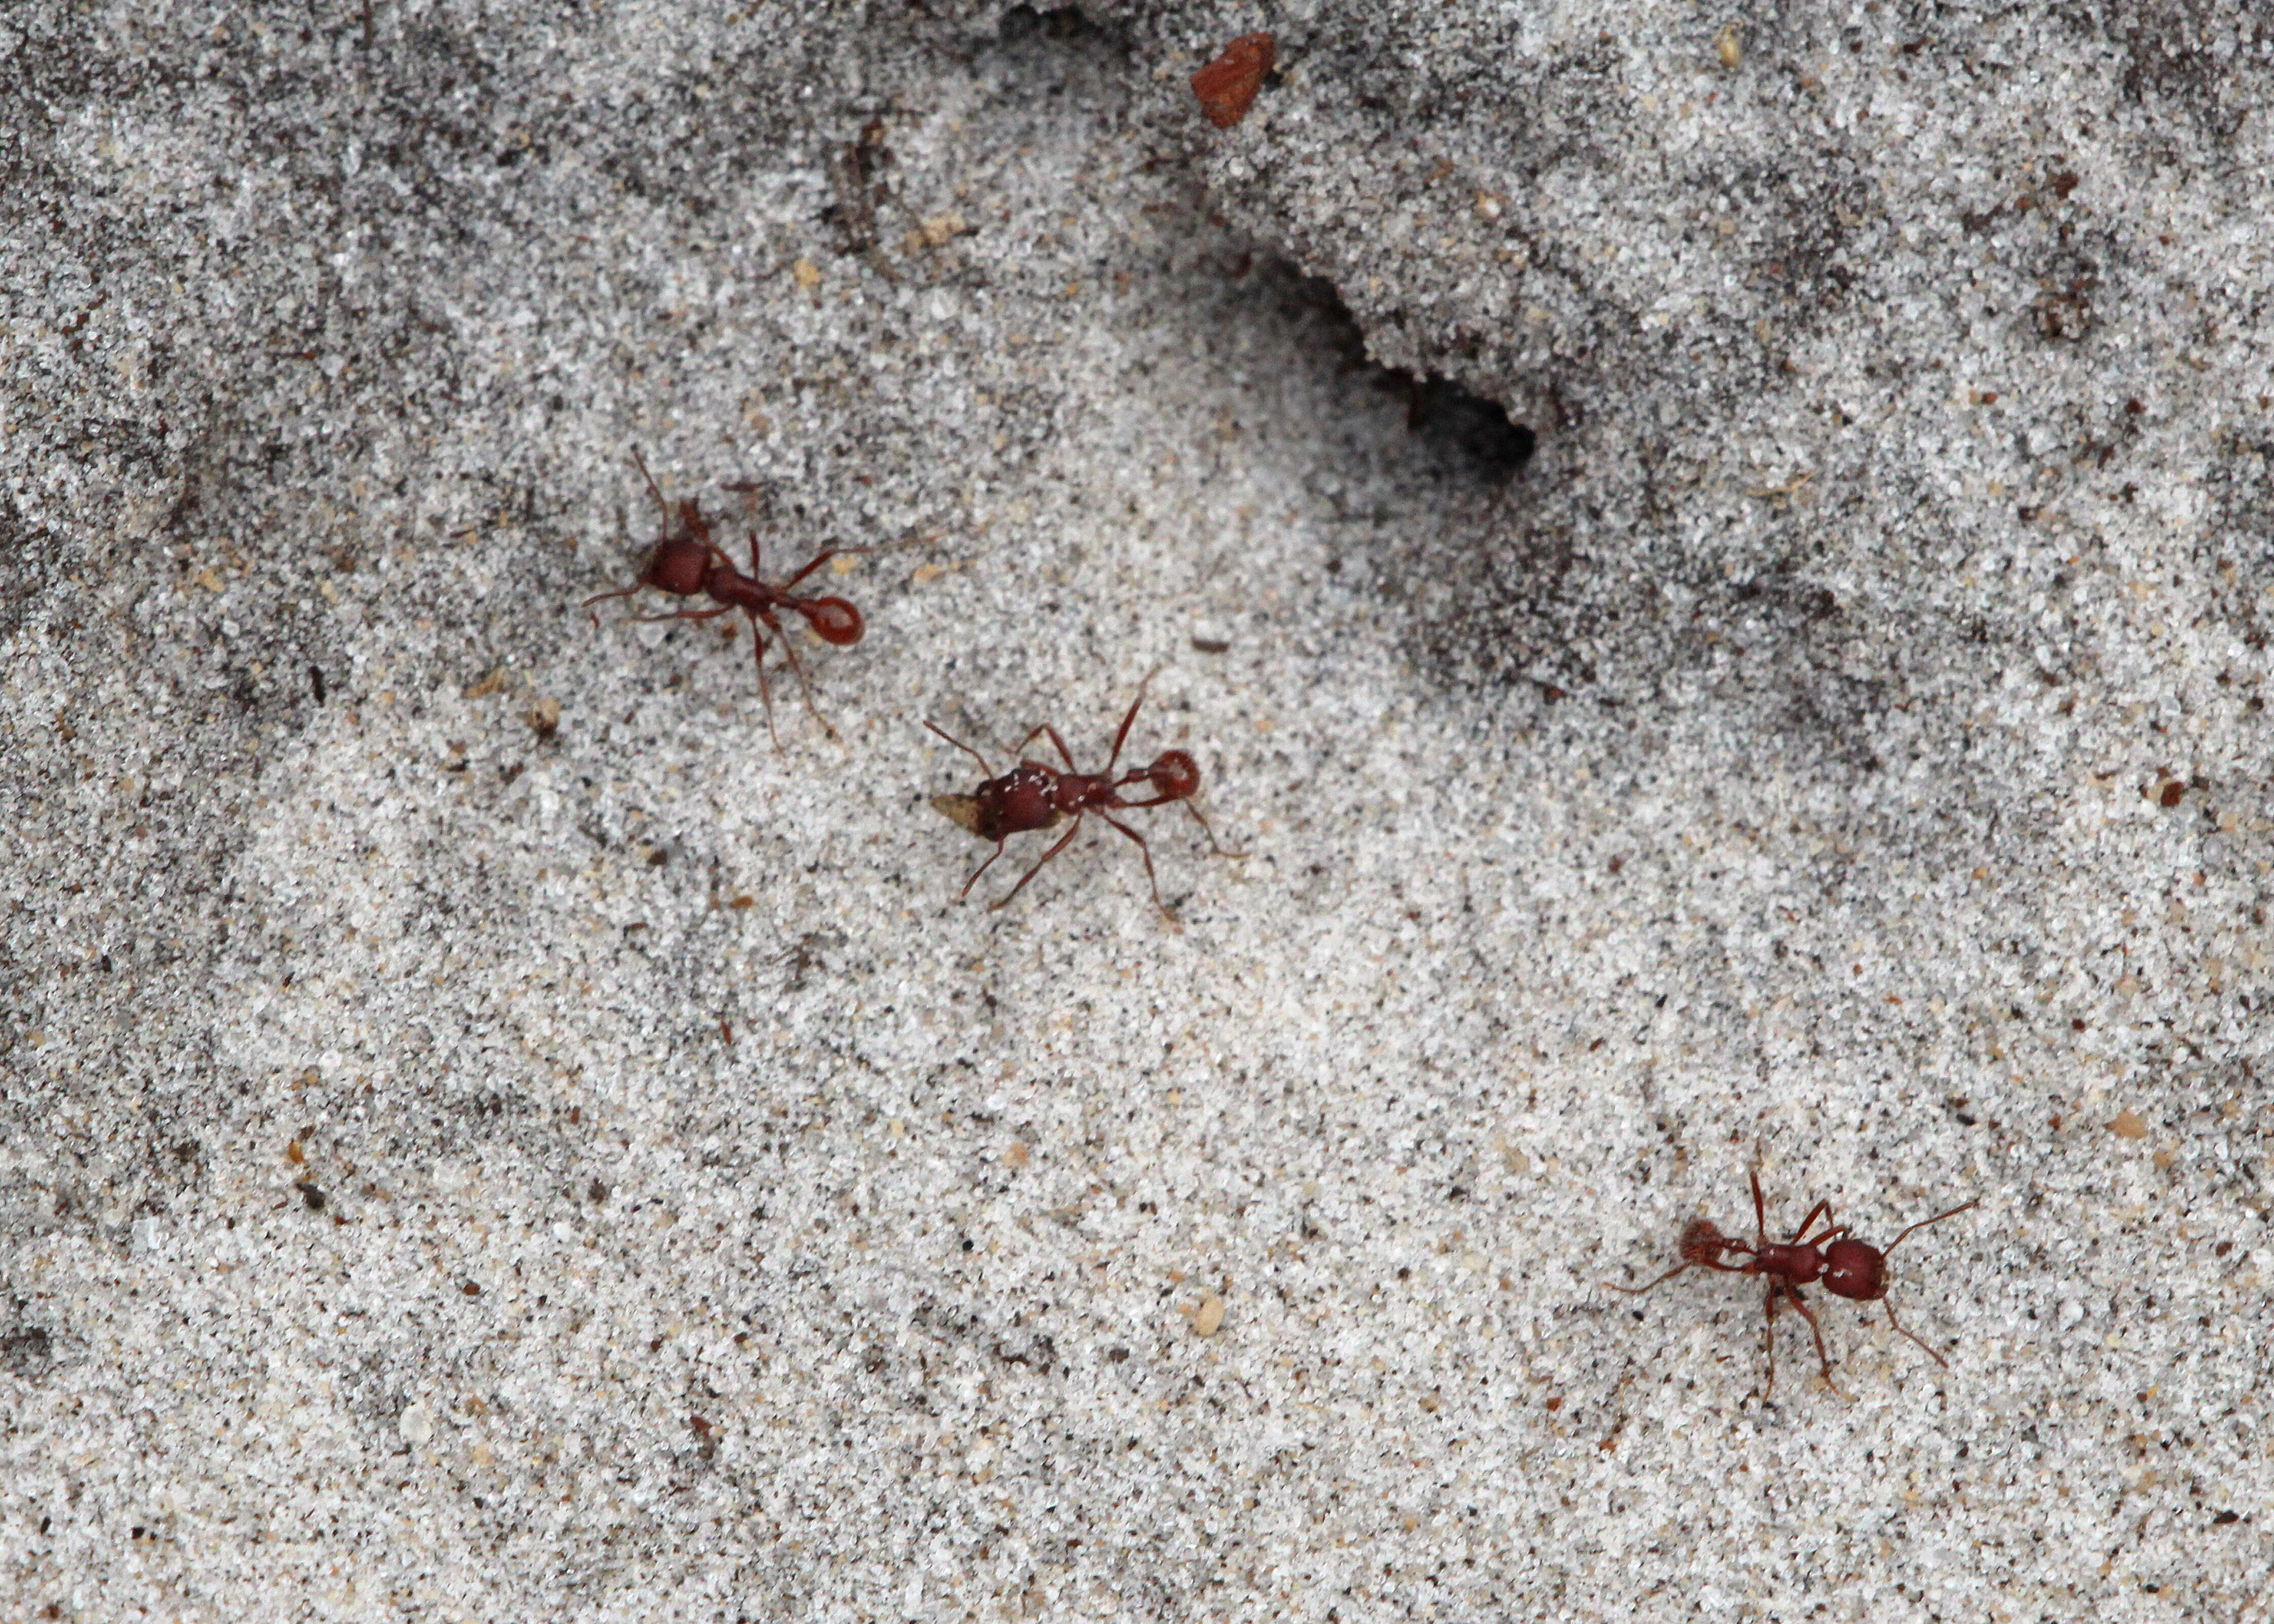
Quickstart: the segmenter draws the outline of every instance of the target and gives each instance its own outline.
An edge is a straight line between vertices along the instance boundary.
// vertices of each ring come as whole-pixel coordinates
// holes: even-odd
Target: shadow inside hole
[[[1528,425],[1513,420],[1501,403],[1471,391],[1450,379],[1382,365],[1368,357],[1363,331],[1327,279],[1303,276],[1286,267],[1291,300],[1308,309],[1342,353],[1345,366],[1366,376],[1372,387],[1403,402],[1408,435],[1447,472],[1488,485],[1504,485],[1526,466],[1537,449],[1537,433]]]
[[[1005,45],[1020,45],[1037,39],[1058,41],[1084,39],[1107,39],[1108,34],[1076,6],[1041,7],[1019,4],[1005,10],[998,24],[997,42]]]
[[[1386,370],[1385,387],[1403,387],[1407,396],[1408,431],[1428,442],[1444,458],[1467,465],[1488,483],[1504,483],[1525,467],[1536,450],[1537,435],[1528,425],[1512,421],[1500,403],[1473,394],[1450,380]]]

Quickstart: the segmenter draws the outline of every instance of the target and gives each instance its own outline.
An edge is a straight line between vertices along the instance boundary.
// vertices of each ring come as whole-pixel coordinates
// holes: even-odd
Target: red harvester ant
[[[1721,1234],[1710,1220],[1697,1217],[1685,1227],[1677,1247],[1683,1262],[1638,1289],[1604,1282],[1611,1289],[1637,1296],[1692,1267],[1766,1276],[1769,1392],[1773,1390],[1775,1359],[1773,1321],[1781,1296],[1808,1321],[1827,1386],[1839,1394],[1818,1322],[1796,1288],[1818,1282],[1834,1295],[1860,1302],[1885,1301],[1887,1287],[1886,1255],[1911,1233],[1977,1206],[1981,1197],[1907,1227],[1884,1250],[1854,1237],[1846,1225],[1834,1225],[1829,1200],[1818,1200],[1787,1243],[1773,1243],[1766,1237],[1763,1192],[1756,1169],[1750,1173],[1758,1227],[1755,1242]],[[1886,1304],[1889,1323],[1947,1369],[1947,1361],[1930,1345],[1901,1326]],[[1827,1227],[1813,1237],[1805,1235],[1820,1215]],[[1740,1265],[1721,1260],[1728,1253],[1743,1254],[1749,1260]]]
[[[1096,774],[1080,773],[1062,738],[1048,723],[1036,726],[1016,747],[1022,751],[1035,737],[1047,735],[1066,763],[1065,772],[1022,758],[1006,775],[985,779],[968,794],[943,794],[931,799],[934,808],[974,835],[995,841],[996,850],[968,879],[959,896],[960,901],[1002,853],[1010,835],[1053,827],[1070,816],[1074,825],[1049,848],[1010,891],[990,906],[990,911],[1005,906],[1043,867],[1074,838],[1085,814],[1094,812],[1139,846],[1157,906],[1173,921],[1174,915],[1162,900],[1145,837],[1114,816],[1113,812],[1178,802],[1199,822],[1218,855],[1237,857],[1242,853],[1224,852],[1191,798],[1200,790],[1200,773],[1193,756],[1181,749],[1164,752],[1149,765],[1114,778],[1114,767],[1153,673],[1148,673],[1120,724],[1104,771]],[[948,743],[973,756],[984,773],[989,764],[980,753],[928,720],[925,726]],[[1146,784],[1155,792],[1147,800],[1123,800],[1120,790]]]
[[[791,589],[838,554],[867,552],[865,548],[831,548],[819,553],[778,587],[758,579],[761,551],[754,530],[749,535],[750,575],[743,575],[712,539],[712,530],[692,498],[678,503],[678,531],[672,530],[672,513],[636,447],[631,455],[663,515],[664,530],[639,577],[631,586],[588,598],[583,607],[651,588],[685,598],[705,594],[720,606],[636,617],[644,620],[710,620],[740,608],[753,624],[755,659],[770,733],[778,750],[782,747],[774,723],[769,680],[763,661],[769,630],[779,640],[811,712],[832,739],[838,735],[816,707],[802,663],[774,612],[780,608],[801,614],[821,639],[840,648],[860,641],[865,626],[859,609],[840,597],[795,597]]]

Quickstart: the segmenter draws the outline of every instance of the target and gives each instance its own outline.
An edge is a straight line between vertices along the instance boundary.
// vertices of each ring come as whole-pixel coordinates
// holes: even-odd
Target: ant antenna
[[[1156,665],[1141,679],[1135,695],[1117,732],[1103,773],[1107,777],[1112,773],[1135,716],[1143,701],[1151,680],[1158,673],[1160,667]]]
[[[1895,1318],[1890,1299],[1880,1298],[1881,1304],[1886,1311],[1891,1327],[1912,1341],[1945,1369],[1949,1369],[1948,1360],[1924,1340],[1902,1327]],[[1947,1216],[1952,1214],[1946,1214],[1942,1216]]]
[[[1978,1196],[1965,1203],[1925,1220],[1920,1221],[1906,1228],[1884,1247],[1879,1250],[1884,1253],[1892,1251],[1910,1233],[1978,1206],[1982,1199]]]
[[[670,524],[670,512],[666,502],[644,459],[637,445],[634,443],[630,447],[631,459],[641,473],[658,506],[663,523],[665,534],[668,534]]]
[[[983,775],[989,772],[989,766],[985,757],[971,746],[946,733],[935,723],[926,718],[923,725],[930,731],[955,748],[972,756],[978,763]]]

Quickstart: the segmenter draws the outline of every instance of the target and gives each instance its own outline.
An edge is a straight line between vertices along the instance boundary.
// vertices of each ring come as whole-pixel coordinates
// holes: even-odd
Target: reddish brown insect
[[[793,589],[834,556],[867,552],[866,548],[831,548],[819,553],[779,586],[759,580],[760,546],[754,530],[749,536],[750,574],[744,575],[712,540],[711,526],[692,498],[679,501],[675,532],[672,512],[636,447],[631,454],[662,514],[664,528],[641,575],[631,586],[588,598],[584,606],[652,589],[681,598],[707,596],[719,606],[636,617],[643,620],[709,620],[740,609],[751,622],[757,673],[770,733],[779,750],[769,679],[764,662],[768,631],[779,640],[811,713],[832,739],[837,735],[815,704],[801,660],[775,613],[782,609],[800,614],[823,640],[840,648],[860,641],[865,624],[857,607],[840,597],[798,597]]]
[[[1229,128],[1239,124],[1252,107],[1264,79],[1276,64],[1276,41],[1271,33],[1257,31],[1231,40],[1219,56],[1191,77],[1190,83],[1206,117],[1217,128]]]
[[[969,877],[958,898],[965,898],[1016,833],[1052,828],[1070,816],[1074,823],[990,909],[1005,907],[1035,876],[1073,839],[1085,816],[1093,812],[1139,846],[1157,906],[1174,918],[1161,897],[1146,838],[1112,814],[1177,802],[1198,821],[1218,855],[1239,856],[1224,851],[1192,799],[1200,789],[1201,775],[1193,756],[1181,749],[1164,752],[1147,766],[1114,777],[1114,768],[1150,680],[1149,673],[1119,725],[1105,769],[1096,774],[1081,773],[1056,728],[1047,724],[1034,728],[1016,747],[1021,751],[1037,737],[1048,736],[1066,765],[1063,772],[1038,762],[1022,759],[1006,774],[985,779],[968,793],[934,796],[933,807],[975,836],[995,842],[996,850]],[[983,756],[928,720],[925,726],[989,770]],[[1148,799],[1126,800],[1119,792],[1142,784],[1153,792]]]
[[[1677,1247],[1683,1262],[1638,1289],[1604,1282],[1609,1289],[1637,1296],[1692,1267],[1764,1276],[1768,1282],[1766,1301],[1768,1364],[1767,1391],[1773,1391],[1775,1365],[1774,1322],[1781,1297],[1787,1300],[1808,1321],[1827,1386],[1839,1394],[1818,1322],[1797,1288],[1817,1282],[1835,1295],[1859,1302],[1885,1302],[1887,1287],[1886,1255],[1911,1233],[1977,1206],[1980,1197],[1905,1228],[1885,1249],[1853,1237],[1848,1226],[1834,1224],[1829,1200],[1818,1200],[1786,1243],[1770,1242],[1766,1230],[1765,1201],[1757,1169],[1751,1174],[1758,1232],[1754,1241],[1721,1234],[1711,1221],[1698,1217],[1685,1227]],[[1890,1304],[1886,1304],[1890,1325],[1947,1369],[1947,1361],[1931,1346],[1900,1325]],[[1820,1217],[1826,1228],[1812,1237],[1807,1233]],[[1732,1253],[1744,1257],[1743,1263],[1726,1261]]]

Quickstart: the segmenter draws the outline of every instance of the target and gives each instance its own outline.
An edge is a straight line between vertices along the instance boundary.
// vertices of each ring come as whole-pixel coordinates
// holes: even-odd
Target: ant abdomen
[[[848,646],[860,641],[865,630],[863,617],[855,606],[843,598],[832,597],[809,601],[798,605],[813,631],[825,642],[839,647]]]
[[[993,820],[998,826],[989,838],[1005,831],[1019,832],[1053,826],[1064,815],[1058,795],[1058,776],[1047,768],[1023,761],[1009,774],[997,781],[998,793],[991,798]]]
[[[983,838],[995,838],[985,833],[983,825],[989,821],[978,796],[960,793],[943,793],[930,798],[930,805],[968,832]]]
[[[1163,754],[1146,771],[1145,776],[1163,801],[1189,800],[1200,789],[1201,775],[1193,757],[1183,750],[1171,750]]]
[[[1718,1268],[1721,1253],[1732,1244],[1729,1237],[1724,1237],[1712,1221],[1700,1217],[1692,1220],[1683,1231],[1678,1245],[1679,1255],[1690,1265]]]

